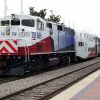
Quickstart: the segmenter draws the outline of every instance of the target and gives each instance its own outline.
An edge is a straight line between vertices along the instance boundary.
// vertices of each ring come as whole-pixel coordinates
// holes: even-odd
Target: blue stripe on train
[[[61,51],[64,50],[62,51],[70,50],[74,51],[75,49],[75,33],[72,31],[68,31],[67,33],[61,32],[58,33],[58,50],[56,51]]]

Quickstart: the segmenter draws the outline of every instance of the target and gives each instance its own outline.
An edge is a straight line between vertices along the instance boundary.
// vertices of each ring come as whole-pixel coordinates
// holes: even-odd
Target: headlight
[[[6,30],[6,35],[10,35],[10,27],[7,27]]]

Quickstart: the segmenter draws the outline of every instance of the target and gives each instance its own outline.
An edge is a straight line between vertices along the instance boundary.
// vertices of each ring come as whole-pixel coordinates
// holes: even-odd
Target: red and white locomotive
[[[17,75],[23,74],[26,72],[32,71],[33,70],[37,70],[44,69],[44,68],[56,65],[61,62],[64,63],[68,60],[68,57],[75,57],[75,42],[74,38],[75,32],[74,30],[66,27],[62,25],[47,21],[46,21],[39,17],[36,17],[28,15],[18,15],[12,14],[12,16],[7,16],[1,19],[0,24],[0,74]]]

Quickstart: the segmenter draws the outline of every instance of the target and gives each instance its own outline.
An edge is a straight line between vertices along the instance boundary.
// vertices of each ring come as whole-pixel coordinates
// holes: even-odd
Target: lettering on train
[[[32,32],[32,39],[34,40],[43,38],[42,37],[42,33],[38,32]]]

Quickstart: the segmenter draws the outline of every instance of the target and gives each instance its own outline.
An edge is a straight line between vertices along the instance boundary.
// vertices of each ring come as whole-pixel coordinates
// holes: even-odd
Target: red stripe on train
[[[9,52],[4,46],[0,51],[0,53],[9,53]]]
[[[15,52],[17,52],[17,50],[7,41],[4,42]]]

